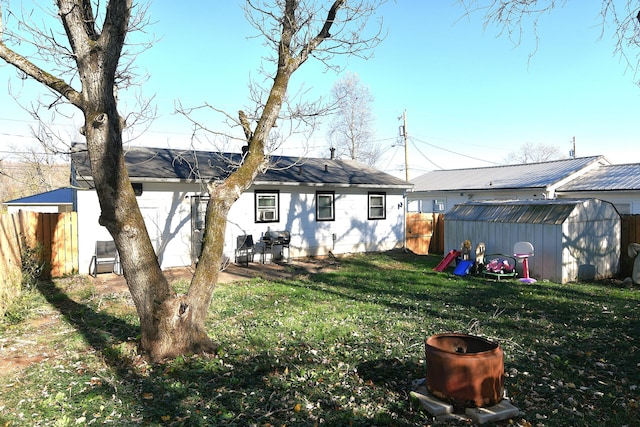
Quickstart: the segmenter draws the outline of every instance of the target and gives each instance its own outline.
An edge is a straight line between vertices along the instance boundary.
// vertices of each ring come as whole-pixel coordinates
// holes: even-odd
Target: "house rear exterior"
[[[250,234],[256,242],[269,230],[288,230],[291,234],[290,251],[292,257],[390,250],[402,246],[404,241],[404,195],[411,185],[393,176],[353,161],[315,158],[273,157],[269,169],[258,176],[253,184],[230,209],[223,252],[233,261],[237,236]],[[126,152],[125,160],[141,211],[162,268],[192,265],[198,259],[204,226],[204,214],[209,197],[204,182],[224,179],[241,160],[241,154],[150,148],[131,148]],[[78,188],[75,207],[78,213],[79,259],[81,273],[88,273],[96,240],[111,240],[106,229],[98,224],[100,209],[89,166],[86,144],[75,144],[72,156],[72,176]]]
[[[556,193],[558,198],[598,198],[613,203],[620,215],[635,214],[640,214],[640,164],[616,164],[614,165],[605,165],[591,170],[570,181],[565,183],[557,188]]]

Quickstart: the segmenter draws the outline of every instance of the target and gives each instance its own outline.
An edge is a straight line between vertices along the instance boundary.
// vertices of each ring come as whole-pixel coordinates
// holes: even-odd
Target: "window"
[[[408,198],[407,203],[407,212],[421,212],[421,208],[422,200],[417,199],[415,200],[409,200]]]
[[[256,218],[256,222],[279,222],[279,191],[255,191]]]
[[[335,220],[335,212],[334,208],[335,194],[334,192],[316,192],[316,221],[331,221]]]
[[[386,193],[369,193],[368,198],[368,219],[386,219]]]

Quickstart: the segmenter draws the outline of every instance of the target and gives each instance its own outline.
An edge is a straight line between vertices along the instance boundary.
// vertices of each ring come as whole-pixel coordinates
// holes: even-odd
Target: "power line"
[[[434,144],[429,143],[423,140],[411,136],[411,139],[429,146],[439,149],[443,151],[463,157],[478,161],[480,161],[491,164],[496,165],[501,165],[502,163],[490,161],[482,159],[477,156],[472,156],[465,154],[452,150],[444,148]]]
[[[431,160],[418,148],[413,140],[415,138],[410,138],[411,142],[413,146],[427,161],[433,165],[438,169],[444,169],[438,165]]]

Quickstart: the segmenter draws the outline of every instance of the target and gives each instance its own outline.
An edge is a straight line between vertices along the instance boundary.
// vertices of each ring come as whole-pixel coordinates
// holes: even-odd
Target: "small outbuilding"
[[[61,188],[57,189],[8,201],[3,203],[7,207],[8,213],[16,213],[21,210],[27,211],[49,213],[57,213],[72,212],[75,195],[75,189],[71,188]]]
[[[472,201],[455,205],[445,216],[444,233],[445,249],[460,249],[462,241],[470,240],[474,248],[480,242],[485,243],[487,254],[498,253],[512,255],[515,242],[526,241],[533,243],[535,254],[529,261],[530,277],[562,283],[584,280],[596,280],[613,277],[618,273],[621,251],[620,241],[621,225],[620,215],[612,204],[598,199],[554,199],[544,200]]]

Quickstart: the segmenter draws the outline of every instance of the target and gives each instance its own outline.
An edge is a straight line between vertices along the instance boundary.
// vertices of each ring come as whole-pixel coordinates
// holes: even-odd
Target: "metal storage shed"
[[[472,201],[456,205],[445,215],[444,224],[445,249],[459,249],[464,240],[471,240],[474,249],[479,242],[485,242],[487,253],[513,254],[513,245],[519,241],[530,241],[535,249],[535,254],[529,261],[530,277],[564,283],[579,280],[593,280],[614,277],[619,270],[621,221],[619,214],[611,203],[596,199],[554,199],[546,200]]]

